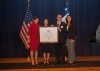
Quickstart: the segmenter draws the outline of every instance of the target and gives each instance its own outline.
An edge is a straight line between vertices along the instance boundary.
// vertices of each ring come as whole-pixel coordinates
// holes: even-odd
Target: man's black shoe
[[[60,62],[63,64],[65,64],[65,61]]]
[[[56,64],[59,64],[60,62],[61,61],[57,61]]]

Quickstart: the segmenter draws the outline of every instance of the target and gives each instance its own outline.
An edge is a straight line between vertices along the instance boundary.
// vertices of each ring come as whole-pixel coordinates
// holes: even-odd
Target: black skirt
[[[42,44],[42,53],[50,53],[51,51],[51,44],[49,43],[44,43],[46,44]]]

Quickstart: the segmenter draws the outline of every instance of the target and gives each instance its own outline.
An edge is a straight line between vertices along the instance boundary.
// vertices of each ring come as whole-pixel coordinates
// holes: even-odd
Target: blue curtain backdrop
[[[22,23],[24,19],[27,7],[27,0],[0,0],[0,57],[27,57],[27,52],[28,52],[21,40],[19,36],[19,33],[21,29]],[[76,55],[90,55],[90,52],[89,43],[91,39],[91,38],[96,31],[97,28],[100,22],[100,0],[69,0],[69,10],[71,15],[72,15],[74,22],[76,26],[76,34],[77,38],[75,50],[76,50]],[[39,16],[40,20],[40,24],[42,25],[44,18],[48,18],[50,24],[56,21],[56,15],[58,14],[62,14],[66,5],[66,0],[31,0],[31,9],[33,17],[35,15]],[[54,51],[53,49],[52,51]]]

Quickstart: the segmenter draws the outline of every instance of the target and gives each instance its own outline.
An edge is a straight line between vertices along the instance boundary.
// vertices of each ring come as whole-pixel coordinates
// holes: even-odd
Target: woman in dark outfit
[[[44,60],[44,64],[47,64],[45,63],[49,64],[49,60],[51,48],[51,44],[49,43],[43,43],[42,45],[42,49]],[[48,25],[48,19],[44,19],[44,26],[47,27]]]
[[[67,30],[66,28],[67,32],[65,33],[67,33],[67,37],[66,41],[68,52],[69,64],[73,64],[73,63],[75,60],[75,52],[74,48],[75,44],[75,24],[74,24],[71,16],[69,14],[66,19],[67,27],[66,25]]]

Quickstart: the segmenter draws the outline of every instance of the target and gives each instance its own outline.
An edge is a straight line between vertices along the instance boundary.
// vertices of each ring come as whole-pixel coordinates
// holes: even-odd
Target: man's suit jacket
[[[70,24],[67,32],[67,36],[70,40],[71,39],[75,40],[75,24],[72,23],[71,26]]]
[[[65,43],[66,39],[65,34],[67,32],[66,28],[66,24],[63,22],[61,22],[60,27],[61,31],[59,31],[58,35],[59,39],[58,37],[59,42],[64,43]],[[58,26],[57,23],[57,22],[51,25]]]

